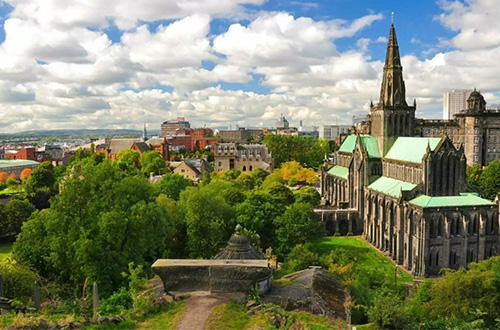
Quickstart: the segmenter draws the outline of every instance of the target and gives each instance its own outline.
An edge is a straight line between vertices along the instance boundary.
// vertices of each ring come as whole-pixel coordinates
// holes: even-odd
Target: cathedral
[[[395,28],[391,24],[379,101],[377,105],[372,104],[365,125],[354,134],[345,139],[336,153],[333,167],[322,169],[321,188],[322,197],[330,209],[317,210],[331,234],[338,235],[360,234],[374,246],[415,276],[420,277],[437,275],[441,268],[458,268],[474,261],[479,261],[498,254],[500,243],[498,206],[491,201],[482,198],[468,187],[466,180],[466,156],[463,145],[456,147],[446,134],[439,137],[415,136],[417,121],[415,117],[416,101],[409,105],[406,100],[406,91]],[[475,106],[476,102],[480,95],[471,96],[470,106]]]

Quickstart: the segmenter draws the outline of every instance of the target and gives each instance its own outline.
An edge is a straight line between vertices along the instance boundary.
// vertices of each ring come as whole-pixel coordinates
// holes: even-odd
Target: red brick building
[[[208,137],[196,138],[192,137],[192,149],[193,151],[196,147],[202,150],[207,148],[208,147],[214,147],[217,143],[221,142],[219,138]]]
[[[146,143],[149,147],[150,150],[158,151],[162,156],[163,160],[169,161],[169,145],[166,138],[153,138],[148,140],[147,139]]]
[[[5,153],[5,159],[11,159],[15,160],[16,159],[27,160],[31,160],[36,161],[36,152],[35,148],[31,147],[28,147],[21,150],[16,153]]]

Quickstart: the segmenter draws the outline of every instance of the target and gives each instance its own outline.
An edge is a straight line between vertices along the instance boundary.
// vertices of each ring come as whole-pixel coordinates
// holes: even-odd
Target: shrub
[[[9,298],[14,298],[23,302],[26,303],[30,300],[33,294],[34,286],[35,281],[39,279],[37,274],[32,271],[27,267],[9,260],[0,263],[0,273],[3,277],[4,295]]]
[[[368,313],[370,321],[374,323],[379,327],[385,329],[406,329],[411,328],[410,324],[412,319],[407,304],[405,304],[404,300],[396,294],[391,292],[380,292],[375,295],[373,306],[369,309]]]
[[[109,297],[107,299],[103,300],[101,305],[98,310],[100,315],[113,315],[122,314],[126,310],[132,308],[133,304],[133,300],[129,290],[128,291],[125,287],[121,287],[120,290],[114,293]]]
[[[298,182],[298,180],[294,177],[296,176],[292,176],[288,181],[288,185],[292,187],[293,187],[297,186]]]
[[[295,272],[304,269],[308,268],[310,266],[314,266],[321,265],[320,258],[318,254],[312,251],[312,244],[307,243],[305,244],[299,244],[294,247],[291,251],[286,258],[286,261],[282,264],[282,269],[285,274]]]

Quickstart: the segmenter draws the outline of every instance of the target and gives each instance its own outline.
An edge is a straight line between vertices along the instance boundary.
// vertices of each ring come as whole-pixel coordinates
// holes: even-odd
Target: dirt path
[[[209,315],[213,308],[224,303],[229,302],[229,299],[224,298],[215,296],[205,295],[207,296],[195,296],[188,298],[185,302],[186,309],[184,315],[180,321],[177,325],[177,330],[201,330],[205,329],[205,324],[207,320]]]

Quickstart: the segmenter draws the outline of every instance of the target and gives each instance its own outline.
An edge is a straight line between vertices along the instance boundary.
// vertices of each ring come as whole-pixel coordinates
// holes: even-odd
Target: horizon
[[[184,116],[196,127],[272,126],[282,112],[294,127],[301,119],[306,127],[318,124],[350,124],[352,117],[367,114],[370,101],[378,101],[386,44],[393,12],[402,61],[408,103],[417,100],[417,118],[441,118],[443,93],[451,90],[479,88],[489,105],[500,103],[500,90],[497,80],[500,70],[500,35],[496,18],[500,11],[490,0],[452,1],[422,1],[415,3],[358,1],[354,3],[345,0],[304,2],[272,0],[192,0],[189,5],[174,1],[167,4],[154,0],[141,7],[132,2],[122,7],[116,2],[64,5],[54,1],[43,2],[7,0],[0,3],[0,67],[4,74],[0,78],[0,133],[6,134],[34,130],[89,129],[140,129],[144,123],[155,130],[164,120]]]

